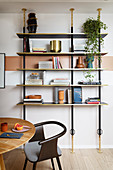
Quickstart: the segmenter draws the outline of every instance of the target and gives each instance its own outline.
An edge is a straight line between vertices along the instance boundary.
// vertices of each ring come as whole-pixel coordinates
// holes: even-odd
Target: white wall
[[[86,148],[91,147],[97,147],[98,143],[98,137],[96,133],[96,129],[98,128],[98,109],[95,107],[74,107],[74,127],[76,131],[74,142],[75,147],[82,147]],[[0,116],[14,117],[22,118],[22,106],[16,106],[16,104],[22,100],[22,87],[16,87],[16,84],[21,83],[22,79],[22,73],[17,71],[13,72],[14,71],[6,71],[6,88],[0,91]],[[17,32],[22,32],[22,15],[18,14],[13,14],[0,14],[0,52],[5,52],[7,56],[15,56],[17,52],[22,52],[22,41],[16,35]],[[70,126],[70,107],[27,107],[26,118],[33,123],[49,120],[55,120],[59,121],[63,123],[67,126],[67,133],[64,137],[60,139],[60,145],[63,147],[71,147],[71,138],[69,134]],[[102,74],[103,83],[107,83],[110,85],[107,87],[102,87],[102,99],[110,105],[102,107],[102,129],[104,130],[104,134],[102,136],[102,147],[113,147],[113,139],[112,135],[113,125],[112,121],[113,119],[113,115],[112,113],[113,107],[112,103],[113,99],[112,90],[113,88],[112,71],[104,71]],[[37,32],[70,32],[70,15],[60,14],[38,14],[39,23],[38,21],[39,28]],[[105,49],[102,50],[108,51],[108,56],[113,55],[113,50],[112,46],[113,42],[113,24],[112,22],[113,14],[102,15],[102,20],[107,24],[108,28],[107,33],[108,31],[108,35],[105,39]],[[50,102],[52,99],[52,88],[28,88],[28,92],[31,94],[32,93],[42,94],[45,101],[49,100]],[[80,32],[82,31],[81,27],[83,23],[89,16],[89,14],[76,14],[74,17],[74,32]],[[83,88],[83,100],[89,96],[97,96],[97,88]],[[38,42],[34,40],[34,47],[37,43],[40,46],[46,46],[50,40],[41,40]],[[63,51],[68,51],[70,44],[69,40],[65,40],[63,43]],[[74,75],[75,79],[79,78],[83,79],[82,73],[77,71]],[[55,75],[59,77],[64,77],[64,73],[68,78],[69,74],[68,72],[63,73],[59,72],[55,74]],[[84,41],[82,40],[75,40],[75,44]],[[54,75],[54,71],[48,74]],[[48,131],[49,135],[53,129]],[[96,15],[92,14],[91,17],[93,16],[96,17]],[[53,131],[56,132],[56,130]]]

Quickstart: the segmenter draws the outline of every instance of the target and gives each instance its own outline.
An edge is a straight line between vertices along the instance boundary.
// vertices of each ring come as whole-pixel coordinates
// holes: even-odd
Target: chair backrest
[[[39,156],[39,161],[40,161],[53,158],[53,157],[57,157],[58,156],[57,145],[58,138],[62,136],[66,133],[67,130],[65,125],[59,122],[55,121],[45,121],[47,122],[43,122],[35,124],[36,130],[36,132],[34,136],[30,141],[31,142],[35,141],[39,141],[39,145],[41,145],[41,148]],[[45,139],[44,134],[43,126],[48,124],[55,124],[60,126],[64,129],[61,132],[56,135],[53,136],[49,138]]]

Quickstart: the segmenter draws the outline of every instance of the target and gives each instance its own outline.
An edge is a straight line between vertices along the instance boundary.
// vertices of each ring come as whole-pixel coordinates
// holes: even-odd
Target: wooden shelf
[[[72,37],[75,38],[80,38],[78,39],[82,38],[81,39],[87,38],[87,34],[83,33],[17,33],[17,36],[20,38],[24,38],[25,37],[35,39],[33,38],[37,38],[41,39],[39,38],[44,39],[55,38],[58,39],[56,38],[60,39],[59,38],[63,39],[67,39]],[[101,33],[102,38],[104,38],[107,34],[108,33]]]
[[[89,68],[70,68],[56,69],[46,69],[32,68],[25,69],[21,68],[16,69],[19,71],[100,71],[98,70],[102,71],[107,69],[101,68],[91,68],[93,69]]]
[[[84,104],[86,103],[78,104],[60,104],[48,103],[38,104],[32,103],[34,104],[29,103],[31,104],[27,103],[29,104],[25,103],[25,104],[22,102],[21,102],[16,105],[20,105],[24,106],[22,105],[31,106],[73,106],[71,105],[76,106],[81,106],[79,107],[83,106],[87,106],[88,107],[92,106],[105,105],[109,105],[107,103],[103,102],[99,104]]]
[[[27,84],[28,85],[21,84],[17,84],[17,86],[21,86],[32,87],[77,87],[75,86],[80,87],[92,87],[105,86],[109,86],[107,84],[95,85],[81,85],[77,84],[73,85],[41,85]]]
[[[82,52],[61,52],[57,53],[53,52],[46,52],[42,53],[36,52],[18,52],[17,54],[20,56],[24,56],[22,55],[27,56],[72,56],[70,55],[77,56],[87,56],[85,55],[90,53]],[[103,56],[107,54],[107,52],[105,52],[101,53],[103,52],[99,53]]]

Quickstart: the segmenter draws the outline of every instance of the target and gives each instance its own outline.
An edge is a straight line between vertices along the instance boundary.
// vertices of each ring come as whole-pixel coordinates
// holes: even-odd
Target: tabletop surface
[[[25,132],[23,132],[23,136],[19,139],[14,139],[4,138],[0,138],[0,154],[7,152],[16,148],[22,145],[23,144],[24,144],[29,140],[30,140],[35,133],[35,128],[33,124],[25,120],[14,118],[0,118],[0,135],[4,132],[1,132],[1,123],[7,122],[8,124],[8,128],[7,132],[12,132],[12,130],[10,129],[14,128],[15,123],[20,123],[18,124],[28,126],[30,127],[29,131]]]

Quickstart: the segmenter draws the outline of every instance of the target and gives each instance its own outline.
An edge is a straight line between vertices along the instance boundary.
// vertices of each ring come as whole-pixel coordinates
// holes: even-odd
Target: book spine
[[[55,58],[56,70],[57,68],[57,57],[55,57]]]
[[[85,102],[88,104],[99,104],[101,102]]]
[[[54,100],[55,104],[58,104],[58,87],[55,87],[55,89],[54,93],[55,91],[54,96]]]
[[[56,69],[55,57],[54,58],[54,69]]]
[[[53,68],[54,70],[54,56],[52,56]]]
[[[57,57],[57,59],[58,69],[60,69],[59,62],[59,57]]]
[[[61,62],[59,61],[60,68],[62,69],[63,68]]]

